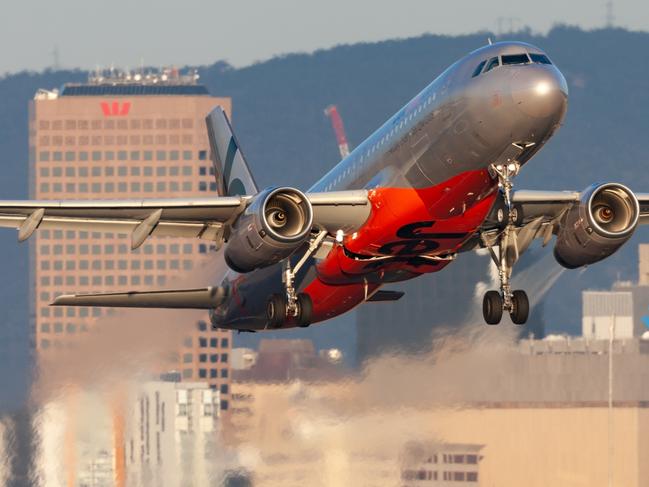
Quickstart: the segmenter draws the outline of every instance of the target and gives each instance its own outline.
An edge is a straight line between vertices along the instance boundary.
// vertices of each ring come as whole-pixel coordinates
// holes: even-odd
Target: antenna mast
[[[612,0],[608,0],[605,5],[606,5],[606,27],[610,29],[614,27],[614,22],[615,20],[613,6],[614,8],[613,2]]]

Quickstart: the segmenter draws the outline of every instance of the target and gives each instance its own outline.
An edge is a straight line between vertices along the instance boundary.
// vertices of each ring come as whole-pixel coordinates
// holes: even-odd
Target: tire
[[[513,323],[517,325],[522,325],[526,323],[529,316],[530,309],[529,300],[527,295],[525,291],[517,290],[513,292],[512,300],[513,310],[509,313]]]
[[[311,323],[312,314],[313,308],[313,304],[312,300],[309,295],[304,293],[300,293],[297,297],[298,310],[298,314],[297,318],[298,326],[303,327],[308,327]]]
[[[280,327],[284,324],[286,320],[287,300],[285,295],[281,294],[272,294],[267,301],[266,316],[270,326],[275,328]]]
[[[503,299],[498,291],[491,290],[485,293],[483,300],[483,316],[486,323],[490,325],[495,325],[499,324],[502,318],[503,310]]]

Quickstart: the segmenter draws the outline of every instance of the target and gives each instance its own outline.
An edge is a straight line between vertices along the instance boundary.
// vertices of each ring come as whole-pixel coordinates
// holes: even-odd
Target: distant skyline
[[[0,75],[26,70],[39,70],[50,67],[93,69],[97,67],[125,67],[175,65],[202,65],[224,60],[238,67],[286,53],[307,52],[342,44],[417,36],[424,34],[463,34],[472,32],[517,29],[528,26],[535,32],[547,32],[554,24],[561,23],[589,29],[604,27],[607,21],[607,0],[561,0],[531,1],[493,0],[486,2],[458,0],[452,4],[443,4],[434,0],[374,1],[244,0],[233,2],[209,0],[186,0],[181,3],[174,0],[59,0],[55,1],[36,0],[31,2],[14,2],[4,6],[0,22]],[[634,30],[649,30],[649,3],[636,0],[617,0],[612,3],[613,25]]]

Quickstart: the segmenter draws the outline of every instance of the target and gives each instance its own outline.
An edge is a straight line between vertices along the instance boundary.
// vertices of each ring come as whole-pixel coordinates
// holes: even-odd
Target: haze
[[[349,2],[345,0],[312,1],[290,0],[224,2],[211,0],[135,0],[59,0],[55,2],[39,0],[30,2],[13,2],[9,13],[7,4],[0,19],[0,73],[42,69],[53,66],[91,69],[98,66],[107,67],[113,64],[120,67],[209,64],[223,59],[236,66],[243,66],[289,52],[307,52],[340,44],[416,36],[426,33],[457,34],[479,31],[498,31],[500,17],[502,31],[529,26],[534,32],[545,32],[557,22],[579,26],[588,30],[606,25],[607,6],[604,0],[578,0],[574,1],[548,0],[544,2],[500,0],[481,2],[461,0],[452,3],[429,0],[405,0],[401,2],[382,0]],[[616,0],[613,6],[614,25],[634,30],[649,30],[649,3],[635,0]]]

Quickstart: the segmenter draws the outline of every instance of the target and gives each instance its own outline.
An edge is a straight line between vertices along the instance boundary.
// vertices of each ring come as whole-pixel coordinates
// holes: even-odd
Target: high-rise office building
[[[210,485],[209,481],[219,474],[219,453],[224,452],[219,446],[219,391],[210,390],[204,382],[182,382],[153,381],[140,384],[129,408],[130,416],[126,421],[125,442],[125,469],[126,485]]]
[[[198,83],[195,75],[179,75],[174,69],[155,74],[92,75],[87,83],[65,85],[60,92],[39,90],[30,104],[30,197],[37,199],[106,199],[184,197],[202,197],[213,195],[217,189],[209,154],[209,145],[204,119],[209,111],[219,104],[230,115],[231,99],[210,96],[206,88]],[[31,287],[33,295],[34,342],[38,356],[66,346],[88,331],[105,311],[99,308],[49,307],[49,303],[59,294],[70,292],[106,292],[115,290],[165,288],[173,277],[197,271],[210,248],[209,242],[168,238],[151,238],[135,251],[131,251],[129,237],[125,235],[82,231],[42,230],[33,237],[31,256]],[[195,324],[194,331],[179,344],[178,363],[170,366],[179,370],[183,380],[207,382],[219,390],[226,410],[229,391],[229,353],[231,346],[231,332],[212,330],[207,316]]]

